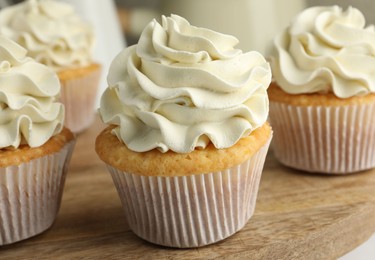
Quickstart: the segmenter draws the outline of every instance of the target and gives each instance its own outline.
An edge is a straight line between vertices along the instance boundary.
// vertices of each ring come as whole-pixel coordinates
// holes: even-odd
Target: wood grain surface
[[[241,231],[229,238],[216,244],[196,249],[173,249],[156,246],[144,241],[133,234],[128,228],[121,205],[109,173],[94,151],[94,141],[96,136],[104,126],[97,119],[93,126],[87,131],[79,135],[66,182],[61,208],[54,225],[47,231],[33,238],[11,245],[0,247],[0,259],[212,259],[334,259],[350,251],[370,237],[375,230],[375,170],[347,176],[336,176],[310,175],[283,167],[274,158],[271,151],[268,156],[261,182],[255,214]]]

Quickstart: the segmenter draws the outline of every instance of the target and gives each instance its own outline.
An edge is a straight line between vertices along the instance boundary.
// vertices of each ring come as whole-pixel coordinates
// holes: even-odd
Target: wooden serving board
[[[255,214],[241,231],[229,238],[216,244],[196,249],[172,249],[157,246],[144,241],[133,234],[128,228],[121,205],[111,178],[106,168],[96,155],[94,149],[95,137],[104,126],[97,119],[91,129],[79,135],[66,182],[61,208],[57,219],[52,227],[44,233],[33,238],[12,245],[0,247],[0,259],[11,259],[140,259],[249,259],[334,259],[350,251],[370,237],[375,230],[375,170],[347,176],[327,176],[306,174],[280,166],[270,152],[267,158],[259,192]]]

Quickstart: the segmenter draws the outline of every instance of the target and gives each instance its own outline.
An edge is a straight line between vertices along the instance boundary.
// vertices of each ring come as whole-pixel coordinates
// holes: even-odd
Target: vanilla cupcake
[[[101,65],[92,61],[92,51],[94,43],[94,36],[91,26],[80,18],[69,4],[51,0],[28,0],[21,3],[5,8],[0,11],[0,33],[13,40],[28,50],[28,55],[33,58],[38,62],[42,63],[54,69],[58,74],[61,84],[61,101],[65,105],[66,113],[65,125],[74,132],[80,132],[89,127],[93,121],[95,114],[95,104],[98,88]]]
[[[52,224],[59,209],[67,168],[75,142],[74,136],[67,128],[63,128],[64,108],[62,104],[57,102],[60,86],[57,75],[49,68],[36,62],[31,58],[27,57],[25,49],[5,37],[0,36],[0,203],[0,245],[10,244],[36,235],[48,229]]]
[[[290,26],[274,39],[275,53],[271,60],[271,64],[274,80],[269,89],[270,107],[270,118],[275,134],[273,145],[275,156],[284,164],[291,167],[311,172],[335,174],[343,174],[357,172],[375,167],[375,72],[375,32],[373,26],[365,27],[365,19],[360,11],[350,6],[345,12],[338,6],[330,7],[314,7],[307,9],[297,16]]]
[[[199,247],[223,240],[241,229],[253,214],[263,165],[272,135],[272,131],[266,120],[268,116],[268,104],[267,89],[271,79],[270,67],[261,54],[254,52],[243,53],[234,47],[238,42],[236,38],[209,30],[192,26],[183,18],[173,15],[162,19],[162,25],[155,21],[150,22],[143,32],[137,45],[126,48],[112,62],[108,77],[108,87],[102,97],[99,111],[103,121],[109,125],[96,139],[96,150],[100,158],[107,164],[122,202],[129,227],[137,236],[156,244],[173,247]]]

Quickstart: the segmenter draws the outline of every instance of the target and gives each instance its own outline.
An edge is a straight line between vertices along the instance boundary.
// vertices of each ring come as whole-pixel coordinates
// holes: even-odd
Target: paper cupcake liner
[[[120,171],[107,164],[120,197],[130,229],[138,236],[150,242],[163,246],[184,248],[204,246],[224,239],[238,231],[245,225],[254,212],[261,174],[269,145],[270,139],[252,158],[237,166],[218,172],[188,176],[174,177],[167,177],[141,176]]]
[[[22,164],[18,166],[11,166],[0,168],[0,245],[9,244],[32,237],[48,229],[53,223],[59,209],[67,170],[73,149],[75,141],[71,141],[62,148],[59,152],[41,157]]]
[[[61,81],[61,101],[65,106],[65,126],[75,133],[81,132],[89,127],[93,123],[95,116],[95,106],[96,98],[98,90],[98,85],[101,73],[99,68],[98,70],[93,71],[86,76],[68,80]]]
[[[270,102],[270,119],[274,132],[274,137],[272,147],[276,157],[279,161],[287,166],[311,172],[341,174],[357,172],[375,167],[375,104],[368,104],[325,107],[322,106],[312,107],[295,106],[276,102]]]

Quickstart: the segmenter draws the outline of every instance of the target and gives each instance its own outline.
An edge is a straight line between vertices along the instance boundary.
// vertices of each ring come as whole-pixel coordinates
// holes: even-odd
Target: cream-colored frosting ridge
[[[16,148],[23,143],[27,144],[31,147],[41,146],[53,136],[61,131],[63,127],[64,113],[64,106],[56,101],[60,92],[60,84],[56,74],[54,71],[26,56],[27,51],[16,43],[0,35],[0,148],[6,148],[11,147]]]
[[[311,7],[300,13],[291,24],[291,25],[275,38],[275,54],[271,59],[273,78],[284,91],[291,94],[316,93],[324,93],[331,92],[340,98],[348,98],[354,96],[375,93],[375,35],[374,26],[366,26],[364,16],[358,9],[351,7],[344,11],[339,6],[330,6],[328,7]]]
[[[232,147],[241,137],[249,135],[253,130],[263,125],[268,117],[268,104],[267,89],[271,80],[271,73],[269,65],[261,54],[254,52],[243,53],[234,47],[239,41],[234,37],[191,25],[183,18],[175,15],[168,17],[162,17],[162,25],[154,20],[145,28],[137,45],[126,48],[112,62],[108,77],[108,87],[102,97],[99,111],[104,122],[116,126],[112,132],[133,151],[143,152],[158,148],[162,153],[169,150],[180,153],[188,153],[197,148],[204,149],[211,141],[217,149]]]
[[[66,3],[52,0],[27,0],[18,4],[5,8],[0,11],[0,33],[13,40],[28,50],[28,55],[37,61],[53,68],[58,71],[67,68],[72,68],[86,66],[92,62],[92,50],[94,42],[94,36],[91,26],[80,18],[75,12],[72,6]]]

